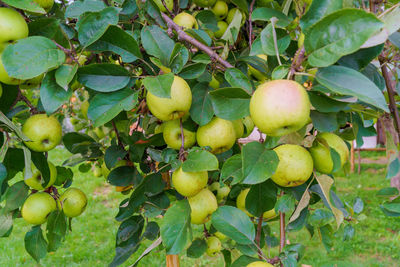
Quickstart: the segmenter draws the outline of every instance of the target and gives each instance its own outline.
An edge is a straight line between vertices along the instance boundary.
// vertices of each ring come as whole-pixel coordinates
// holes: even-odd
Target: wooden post
[[[179,261],[179,256],[177,255],[166,255],[166,267],[178,267],[180,266]]]
[[[354,147],[354,141],[351,142],[350,158],[350,173],[354,173],[355,166],[355,162]]]
[[[361,170],[361,152],[360,147],[358,150],[357,148],[358,154],[358,168],[357,173],[360,174]]]

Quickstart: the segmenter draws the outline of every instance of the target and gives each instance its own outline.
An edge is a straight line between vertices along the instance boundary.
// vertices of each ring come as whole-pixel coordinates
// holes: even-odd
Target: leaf
[[[112,185],[116,186],[120,186],[124,187],[132,185],[135,186],[139,185],[143,179],[142,175],[137,171],[137,169],[131,166],[120,166],[122,167],[117,167],[112,170],[111,171],[107,177],[107,181]]]
[[[132,62],[142,57],[139,46],[137,42],[133,36],[117,26],[111,25],[100,39],[99,39],[87,48],[92,51],[99,52],[110,51],[121,56],[123,62]]]
[[[122,160],[126,155],[128,153],[124,149],[117,145],[111,145],[106,149],[104,159],[105,164],[108,169],[112,169],[118,161]]]
[[[172,73],[168,73],[168,74],[159,75],[152,77],[147,77],[143,79],[143,84],[148,91],[154,95],[155,95],[162,98],[171,98],[171,87],[173,83],[174,79],[174,75]]]
[[[209,94],[212,90],[207,83],[197,83],[192,90],[192,104],[189,112],[192,120],[201,126],[205,125],[210,122],[214,114],[214,111],[212,105],[211,98]]]
[[[216,90],[214,90],[209,93],[211,98],[213,108],[216,116],[228,120],[234,120],[239,119],[245,117],[249,115],[249,105],[251,96],[244,90],[240,88],[229,87],[227,88],[223,88]]]
[[[201,27],[204,28],[208,29],[214,32],[217,31],[218,31],[217,20],[214,14],[211,10],[200,10],[196,15],[196,19]]]
[[[377,196],[382,197],[391,197],[399,195],[400,192],[399,191],[396,187],[387,187],[379,190],[376,194]]]
[[[85,66],[79,68],[78,73],[78,81],[82,84],[96,91],[101,92],[109,92],[116,91],[123,88],[127,86],[130,81],[129,73],[126,69],[119,65],[113,64],[104,63],[100,64],[92,64]]]
[[[294,210],[296,200],[292,195],[286,194],[285,194],[278,199],[276,204],[275,205],[275,210],[278,212],[287,213],[292,212],[293,208]]]
[[[308,93],[310,101],[313,107],[320,112],[324,112],[326,113],[344,111],[349,110],[348,103],[344,102],[341,102],[331,98],[326,95],[325,94],[312,91],[309,91]]]
[[[133,91],[129,89],[125,89],[117,92],[109,93],[100,93],[95,95],[90,101],[88,112],[88,117],[94,122],[94,126],[97,127],[102,125],[108,122],[118,115],[122,110],[128,111],[135,107],[137,103],[137,92]]]
[[[292,221],[293,222],[299,218],[300,214],[303,210],[303,209],[307,208],[308,205],[310,201],[310,194],[308,191],[308,189],[306,189],[303,194],[299,202],[288,223],[289,225]]]
[[[361,198],[357,197],[354,202],[353,209],[353,211],[357,214],[361,213],[362,212],[364,208],[364,204]]]
[[[193,37],[195,39],[207,46],[211,46],[212,42],[212,40],[208,34],[203,30],[195,29],[186,29],[185,32],[189,35]]]
[[[48,242],[48,246],[47,250],[50,252],[52,251],[56,251],[60,246],[63,239],[64,239],[67,232],[67,220],[62,210],[56,210],[51,213],[47,219],[46,234]]]
[[[16,209],[22,206],[28,196],[29,188],[24,182],[25,181],[19,181],[11,186],[7,191],[5,195],[5,197],[6,203],[4,208],[5,212],[8,212]]]
[[[82,15],[79,19],[76,26],[77,28],[79,41],[82,45],[86,47],[92,44],[99,39],[106,31],[110,25],[116,25],[119,19],[118,14],[118,10],[113,7],[108,7],[98,12],[87,12]]]
[[[261,183],[265,181],[273,175],[279,163],[279,159],[276,153],[272,150],[267,150],[261,143],[257,142],[251,142],[242,147],[242,153],[243,179],[242,183],[247,184],[256,184]]]
[[[383,49],[383,45],[379,45],[377,46],[376,46],[364,49],[361,49],[352,54],[342,57],[338,62],[340,65],[358,70],[362,70],[363,69],[374,59],[381,53]]]
[[[246,209],[250,213],[256,216],[256,217],[260,217],[264,212],[269,210],[274,209],[277,198],[277,188],[271,179],[266,181],[252,186],[246,197],[245,205]]]
[[[85,0],[83,1],[75,1],[69,4],[66,9],[65,14],[65,18],[73,18],[77,19],[83,14],[87,12],[97,12],[102,10],[107,7],[104,2],[96,0]]]
[[[10,230],[11,230],[13,226],[13,222],[12,213],[6,213],[2,210],[0,210],[0,237],[5,237]]]
[[[388,112],[388,108],[384,97],[382,93],[376,85],[370,80],[359,72],[347,67],[339,66],[330,66],[330,67],[319,69],[316,75],[316,78],[318,82],[332,91],[344,95],[348,95],[357,97],[361,101],[365,102],[383,110]]]
[[[290,66],[286,65],[280,65],[275,68],[274,69],[271,75],[271,78],[274,80],[281,79],[285,79],[283,78],[287,77],[288,71],[289,73]]]
[[[252,94],[253,90],[252,86],[247,76],[242,72],[238,69],[234,68],[228,68],[225,72],[225,78],[229,84],[233,87],[237,87],[246,90],[247,93]]]
[[[160,236],[159,238],[152,243],[149,247],[147,247],[135,262],[132,266],[136,266],[136,265],[141,259],[147,255],[153,250],[157,247],[162,243],[162,240]]]
[[[30,254],[35,261],[39,262],[40,260],[41,259],[45,257],[47,252],[47,243],[43,236],[42,230],[40,225],[36,226],[33,226],[30,231],[27,232],[24,239],[26,251]]]
[[[3,112],[0,111],[0,122],[1,122],[6,125],[5,126],[11,130],[23,141],[28,141],[31,140],[27,137],[26,136],[19,127],[18,127],[9,119],[5,116]]]
[[[192,258],[199,258],[206,252],[207,248],[206,240],[197,238],[198,239],[195,239],[187,250],[187,254],[186,252],[187,257]]]
[[[400,48],[400,32],[395,32],[397,33],[394,33],[391,35],[389,37],[390,42],[398,48]]]
[[[322,132],[332,132],[338,129],[337,117],[337,113],[322,113],[315,110],[311,110],[310,115],[310,117],[313,123],[314,127],[318,130]]]
[[[57,47],[51,40],[45,37],[37,36],[34,36],[19,40],[14,44],[8,45],[3,52],[2,57],[2,61],[7,72],[11,77],[24,80],[36,77],[50,69],[56,68],[62,64],[65,60],[65,54],[60,50]]]
[[[67,38],[67,35],[64,31],[63,27],[60,20],[54,17],[41,17],[36,19],[28,24],[29,30],[29,36],[43,36],[55,41],[62,46],[68,49],[71,48]]]
[[[1,1],[8,5],[13,7],[35,13],[46,14],[46,12],[38,3],[33,0],[3,0]]]
[[[245,12],[245,14],[248,14],[249,13],[248,9],[248,5],[246,0],[232,0],[231,3],[238,7],[241,11]]]
[[[269,21],[274,17],[278,19],[276,23],[277,26],[283,28],[289,25],[291,21],[290,20],[286,15],[279,11],[278,10],[264,7],[259,7],[254,10],[252,14],[252,21]]]
[[[72,90],[67,88],[67,90],[57,84],[55,76],[56,71],[52,71],[47,73],[41,85],[40,90],[40,99],[43,107],[48,115],[54,112],[61,106],[66,102],[68,102],[72,94]]]
[[[188,155],[186,161],[182,164],[182,168],[184,172],[194,172],[207,171],[218,170],[218,160],[216,156],[208,151],[202,150],[196,150],[188,153]]]
[[[233,185],[239,182],[243,179],[242,164],[242,159],[241,154],[236,154],[226,160],[223,165],[221,170],[220,179],[223,181],[225,181],[231,177],[233,177],[233,180],[231,184]]]
[[[331,211],[324,209],[316,209],[311,215],[308,220],[309,224],[315,227],[321,227],[330,224],[333,220],[333,216]]]
[[[166,251],[167,255],[179,254],[186,246],[188,239],[189,230],[190,226],[190,205],[186,199],[177,202],[171,207],[166,212],[162,222],[161,229],[161,235]]]
[[[246,266],[253,262],[259,261],[259,259],[251,257],[244,255],[242,255],[234,261],[231,266],[232,267],[241,267]]]
[[[220,39],[228,42],[228,44],[233,44],[236,42],[240,28],[241,28],[241,24],[243,16],[241,12],[238,10],[236,10],[235,14],[231,22],[223,35]]]
[[[330,197],[330,189],[334,182],[333,179],[326,175],[319,175],[321,176],[316,176],[318,183],[319,184],[328,204],[328,206],[331,210],[335,217],[337,224],[337,228],[339,228],[341,223],[343,222],[344,217],[342,212],[331,204]]]
[[[203,74],[205,70],[207,65],[202,63],[193,63],[195,64],[190,64],[185,66],[179,74],[179,76],[180,76],[185,79],[195,79],[199,77]]]
[[[55,72],[55,77],[56,83],[60,86],[66,91],[68,90],[68,85],[73,79],[78,69],[78,65],[71,65],[63,64],[65,65],[61,65]]]
[[[309,54],[308,61],[312,66],[319,67],[325,67],[333,64],[341,57],[345,55],[350,54],[356,51],[362,46],[365,41],[383,26],[383,23],[372,14],[358,9],[343,9],[330,14],[311,26],[307,31],[304,44],[307,54]]]
[[[276,52],[275,47],[273,35],[273,27],[272,23],[270,23],[263,29],[260,35],[261,45],[262,43],[262,48],[265,54],[272,56],[276,56]],[[277,38],[277,45],[279,53],[280,54],[284,53],[285,51],[289,46],[291,39],[289,35],[285,30],[281,29],[275,29]]]
[[[150,26],[146,26],[142,28],[141,34],[141,38],[142,44],[147,53],[155,57],[159,58],[164,66],[168,66],[170,59],[170,55],[172,54],[175,44],[173,40],[169,38],[165,31],[164,31],[159,27],[155,25]]]
[[[300,24],[301,27],[303,32],[306,32],[309,27],[317,22],[324,17],[335,11],[341,9],[343,4],[343,0],[322,0],[318,1],[312,2],[310,7],[305,15],[301,17]]]

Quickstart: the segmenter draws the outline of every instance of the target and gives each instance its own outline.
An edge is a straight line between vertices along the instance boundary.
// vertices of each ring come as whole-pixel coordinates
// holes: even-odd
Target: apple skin
[[[207,185],[208,179],[208,171],[194,172],[184,172],[181,167],[173,172],[172,177],[172,182],[177,192],[183,196],[190,197],[194,196],[202,190]]]
[[[291,187],[298,186],[302,184],[308,180],[313,171],[313,160],[309,152],[304,148],[302,146],[290,144],[284,144],[273,149],[277,154],[279,158],[279,163],[277,168],[271,179],[277,184],[284,187]]]
[[[14,41],[28,37],[29,32],[27,23],[26,22],[22,15],[15,10],[10,8],[6,8],[2,7],[0,10],[0,52],[2,52],[5,47],[10,43],[13,43]]]
[[[23,205],[21,210],[21,214],[25,221],[31,224],[37,225],[42,224],[46,222],[47,218],[51,212],[57,209],[56,202],[52,196],[45,192],[41,192],[30,195],[26,200]]]
[[[60,199],[64,213],[67,217],[74,217],[78,216],[83,213],[87,205],[87,199],[85,193],[80,190],[81,189],[73,188],[69,188],[61,195]]]
[[[241,26],[245,25],[244,24],[246,19],[246,15],[237,8],[233,8],[231,9],[230,9],[228,13],[226,18],[226,22],[229,24],[231,23],[236,13],[236,11],[237,11],[241,12],[242,16],[242,19]]]
[[[222,20],[223,19],[227,16],[228,12],[228,6],[226,2],[221,0],[218,0],[214,5],[211,10],[214,13],[218,20]]]
[[[62,128],[60,124],[56,118],[52,116],[48,116],[45,114],[37,114],[30,117],[24,124],[22,128],[22,131],[31,141],[24,142],[27,147],[34,151],[39,152],[43,152],[48,151],[60,144],[62,137]]]
[[[218,231],[213,234],[221,241],[225,241],[224,240],[228,239],[228,237],[220,232]]]
[[[34,2],[35,2],[44,9],[45,9],[46,12],[49,12],[53,6],[54,4],[54,0],[34,0]]]
[[[221,188],[221,184],[218,182],[214,182],[208,187],[210,191],[211,191],[215,194],[216,191],[216,196],[218,203],[222,202],[224,198],[226,198],[229,194],[231,189],[230,188],[230,187],[225,184],[224,183],[222,187]]]
[[[176,24],[184,28],[185,29],[191,29],[193,28],[198,29],[198,24],[194,16],[185,12],[182,12],[175,16],[173,20]]]
[[[164,122],[163,132],[163,136],[164,140],[168,146],[169,147],[178,150],[180,149],[182,140],[181,135],[180,121],[178,120],[172,120],[174,121],[170,121]],[[196,142],[196,133],[183,128],[184,142],[184,148],[186,149],[192,147]]]
[[[23,83],[23,80],[21,80],[14,78],[10,77],[6,71],[2,62],[2,55],[0,52],[0,82],[1,82],[5,84],[12,85],[17,85]]]
[[[210,7],[214,5],[216,1],[217,0],[193,0],[193,3],[199,7]]]
[[[253,67],[250,65],[248,65],[249,69],[249,74],[255,78],[259,81],[264,82],[266,80],[266,76],[258,70]],[[262,54],[258,54],[257,57],[265,61],[267,61],[267,55]]]
[[[212,75],[212,79],[209,83],[209,86],[213,88],[214,89],[218,89],[220,86],[220,82],[216,79],[214,75]]]
[[[161,0],[154,0],[155,4],[157,5],[161,12],[165,12],[167,11],[163,4]],[[165,3],[166,5],[169,10],[169,11],[173,11],[173,0],[165,0]]]
[[[214,194],[213,194],[209,189],[205,188],[194,196],[188,198],[189,203],[191,208],[191,224],[203,224],[207,222],[210,218],[212,214],[216,211],[218,207],[217,200]]]
[[[246,116],[246,117],[242,119],[242,120],[244,127],[244,133],[242,137],[243,138],[248,137],[253,131],[255,126],[253,121],[252,120],[250,116]]]
[[[205,125],[198,128],[196,136],[198,145],[204,147],[208,146],[211,147],[211,152],[215,154],[223,153],[231,148],[234,144],[236,140],[236,135],[233,123],[230,121],[226,120],[216,117],[214,117],[209,123]]]
[[[233,123],[236,136],[236,139],[241,138],[243,136],[244,132],[244,127],[243,123],[241,119],[238,119],[231,122]]]
[[[24,180],[25,184],[34,189],[39,191],[49,187],[53,185],[56,180],[57,176],[57,170],[55,166],[50,162],[48,162],[48,164],[50,172],[50,179],[46,187],[43,187],[42,181],[43,183],[41,172],[36,168],[34,164],[31,165],[32,175],[33,176],[29,178]]]
[[[324,133],[319,133],[317,136],[317,140],[321,140],[323,142],[314,142],[313,146],[309,150],[313,159],[315,168],[318,172],[326,174],[332,173],[334,165],[333,160],[332,160],[329,147],[332,148],[340,155],[341,167],[346,163],[349,157],[349,151],[347,146],[345,142],[338,136],[335,134],[326,132]],[[330,147],[325,146],[327,145]]]
[[[215,256],[221,251],[222,247],[221,241],[220,241],[218,237],[214,236],[209,236],[206,241],[207,245],[207,249],[206,252],[208,256],[213,257]]]
[[[259,261],[255,261],[257,262],[253,262],[247,265],[246,267],[273,267],[275,266],[267,262]]]
[[[102,175],[102,171],[101,167],[100,167],[96,165],[93,170],[93,173],[95,177],[101,177]]]
[[[281,136],[289,134],[302,128],[309,121],[310,110],[311,106],[307,92],[301,85],[294,81],[288,80],[275,80],[261,84],[256,90],[251,98],[250,105],[250,114],[251,118],[260,131],[271,136]]]
[[[184,116],[189,110],[191,106],[192,100],[192,95],[191,90],[189,86],[185,80],[175,75],[171,88],[171,98],[162,98],[154,95],[148,92],[146,98],[147,105],[152,114],[159,119],[165,121],[178,119]]]
[[[215,32],[214,31],[214,36],[217,38],[221,38],[224,34],[229,25],[224,21],[218,21],[217,24],[217,26],[219,30]]]

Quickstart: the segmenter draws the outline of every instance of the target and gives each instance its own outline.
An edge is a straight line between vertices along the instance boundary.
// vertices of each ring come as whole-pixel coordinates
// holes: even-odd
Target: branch
[[[290,80],[294,78],[294,75],[300,67],[305,59],[306,59],[305,55],[305,51],[304,44],[303,46],[299,48],[296,52],[288,74],[287,80],[288,79]]]
[[[255,0],[252,0],[251,5],[250,3],[249,13],[249,17],[248,21],[249,27],[249,47],[251,48],[253,40],[253,33],[252,18],[252,14],[255,2]]]
[[[233,67],[230,63],[223,59],[214,51],[209,47],[203,44],[195,39],[184,32],[180,26],[175,23],[172,19],[165,14],[161,12],[162,17],[167,24],[168,28],[172,28],[173,29],[177,32],[178,36],[178,38],[185,41],[189,43],[208,54],[212,60],[216,60],[218,62],[226,68],[233,68]]]
[[[262,227],[263,216],[263,212],[260,217],[258,219],[257,229],[256,238],[256,242],[258,246],[258,255],[259,259],[262,259],[262,253],[260,247],[260,243]]]
[[[123,150],[124,148],[124,146],[121,140],[118,130],[114,121],[115,120],[110,121],[112,122],[112,125],[115,132],[119,147],[120,146]]]
[[[285,213],[280,212],[280,248],[279,250],[281,253],[284,247],[286,242],[285,229]]]
[[[79,67],[80,65],[80,64],[76,57],[75,58],[76,54],[75,52],[72,48],[71,50],[64,47],[59,44],[53,40],[54,44],[66,54],[74,61],[78,64]],[[73,48],[72,44],[70,42],[71,47]]]
[[[174,16],[174,15],[171,10],[169,10],[166,4],[165,0],[161,0],[162,3],[168,13],[172,16]]]
[[[18,94],[17,99],[22,101],[25,102],[30,109],[31,114],[35,114],[39,113],[36,107],[34,106],[33,105],[22,93],[20,89],[18,87]]]

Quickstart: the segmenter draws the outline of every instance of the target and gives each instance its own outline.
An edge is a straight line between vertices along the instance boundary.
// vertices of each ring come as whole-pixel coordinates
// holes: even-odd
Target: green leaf
[[[309,204],[311,197],[309,192],[308,189],[306,189],[303,194],[300,200],[297,205],[297,206],[295,210],[291,216],[289,221],[288,224],[297,220],[300,216],[303,210],[306,209]]]
[[[137,42],[133,36],[117,26],[111,25],[100,39],[88,47],[88,49],[97,52],[110,51],[121,56],[123,62],[132,62],[142,57],[139,46]]]
[[[290,20],[286,15],[279,11],[274,9],[263,7],[259,7],[254,10],[252,14],[252,21],[269,21],[274,17],[278,19],[276,23],[277,26],[283,28],[289,25],[291,21]]]
[[[267,150],[261,143],[257,142],[252,142],[245,145],[242,149],[242,153],[243,175],[244,179],[243,179],[242,183],[247,184],[256,184],[261,183],[265,181],[273,175],[279,163],[279,159],[276,153],[272,150]]]
[[[276,52],[275,47],[273,35],[273,27],[272,23],[270,23],[263,29],[260,35],[261,42],[264,53],[271,56],[276,56]],[[277,38],[277,43],[279,54],[281,54],[285,52],[285,51],[289,46],[291,39],[289,35],[285,30],[281,29],[275,29]]]
[[[0,237],[5,237],[13,227],[13,222],[12,213],[6,213],[2,210],[0,210]]]
[[[8,5],[13,7],[31,12],[35,13],[46,14],[46,11],[38,5],[38,3],[33,0],[3,0],[1,1]]]
[[[335,113],[323,113],[315,110],[311,110],[310,115],[310,117],[313,123],[314,127],[318,130],[322,132],[332,132],[338,129],[337,114]]]
[[[47,243],[43,236],[42,230],[40,225],[36,226],[33,226],[30,231],[27,232],[24,239],[26,251],[38,262],[43,258],[46,256],[47,250]]]
[[[218,170],[218,160],[215,155],[207,151],[203,150],[197,150],[189,152],[186,160],[182,165],[182,167],[183,171],[188,172],[192,172],[209,171]]]
[[[241,12],[238,10],[236,10],[236,12],[231,22],[225,32],[221,38],[223,40],[227,41],[229,45],[230,44],[234,44],[236,41],[238,37],[239,29],[240,31],[243,16]]]
[[[308,221],[310,225],[314,226],[315,227],[321,227],[330,223],[333,222],[334,217],[333,216],[331,211],[324,209],[317,209],[311,214]]]
[[[379,190],[376,194],[377,196],[382,197],[392,197],[396,196],[400,193],[398,189],[395,187],[387,187]]]
[[[210,122],[214,114],[214,112],[209,92],[213,90],[209,87],[207,83],[197,83],[192,90],[192,104],[190,110],[190,115],[193,121],[201,126],[205,125]]]
[[[171,68],[171,71],[177,74],[181,71],[187,62],[189,58],[189,54],[188,50],[184,45],[180,43],[176,43],[174,47],[174,49],[170,57],[168,67]],[[203,64],[208,64],[208,62],[207,62]],[[194,59],[193,62],[195,62]]]
[[[25,135],[20,128],[16,125],[9,119],[5,116],[3,112],[0,111],[0,122],[1,122],[8,128],[16,134],[21,140],[25,141],[29,141],[29,138],[25,136]]]
[[[228,120],[234,120],[239,119],[245,117],[249,115],[249,105],[251,96],[244,90],[240,88],[229,87],[227,88],[223,88],[216,90],[214,90],[209,93],[211,98],[213,108],[216,116]]]
[[[6,204],[5,205],[4,209],[6,212],[14,210],[22,206],[22,204],[26,201],[24,200],[28,197],[29,187],[23,182],[25,181],[19,181],[11,186],[7,191],[5,195]]]
[[[69,65],[65,64],[61,66],[55,71],[55,77],[56,83],[60,86],[66,91],[68,90],[68,86],[69,84],[73,79],[78,69],[78,65]]]
[[[340,65],[355,69],[355,70],[359,70],[363,69],[374,59],[381,53],[383,49],[383,45],[380,45],[376,46],[364,49],[361,49],[352,54],[342,57],[338,62]]]
[[[147,223],[145,231],[143,234],[143,236],[149,240],[156,240],[157,237],[160,232],[160,228],[158,224],[155,222],[151,221]]]
[[[289,71],[290,67],[289,65],[280,65],[275,68],[274,69],[272,73],[271,77],[273,80],[282,79],[283,79],[288,76],[287,75]]]
[[[24,80],[33,78],[49,70],[60,66],[65,60],[65,54],[60,50],[57,47],[51,40],[45,37],[37,36],[34,36],[19,40],[14,44],[8,45],[3,52],[2,57],[2,61],[8,74],[12,77]]]
[[[274,209],[277,198],[277,187],[271,179],[266,181],[252,186],[246,197],[245,206],[249,213],[253,214],[257,217],[261,216],[264,212],[269,210]]]
[[[343,4],[343,0],[321,0],[317,1],[312,1],[311,5],[306,14],[302,17],[301,18],[300,23],[301,29],[302,27],[303,32],[306,32],[309,27],[314,24],[321,19],[326,16],[333,12],[334,12],[342,8]]]
[[[92,64],[85,66],[79,68],[78,73],[78,81],[84,85],[96,91],[103,92],[110,92],[118,90],[124,88],[130,82],[130,78],[129,73],[126,69],[119,65],[103,63],[104,64]]]
[[[287,213],[291,213],[293,210],[295,206],[296,199],[291,195],[287,194],[285,194],[278,199],[277,202],[275,206],[275,210],[278,212]]]
[[[344,9],[330,14],[311,26],[306,33],[305,41],[304,43],[307,54],[309,54],[308,61],[312,66],[321,67],[325,67],[333,64],[341,57],[345,55],[350,54],[358,50],[364,43],[371,36],[383,26],[383,23],[372,14],[358,9]]]
[[[357,71],[346,67],[340,66],[330,66],[330,67],[319,69],[317,73],[316,78],[318,82],[332,91],[340,94],[354,96],[358,98],[361,101],[365,102],[383,110],[388,112],[388,108],[384,97],[382,93],[376,85],[366,77]]]
[[[170,56],[174,49],[175,44],[173,40],[169,38],[166,32],[156,25],[148,26],[142,28],[141,34],[141,38],[142,44],[147,53],[155,57],[159,58],[164,66],[168,66],[170,60]]]
[[[168,255],[178,254],[185,248],[188,241],[189,236],[190,220],[190,205],[186,199],[177,202],[171,207],[167,211],[164,216],[161,227],[161,236]]]
[[[250,257],[246,255],[242,255],[234,261],[231,266],[232,267],[241,267],[246,266],[251,263],[254,262],[259,261],[259,259],[257,258]]]
[[[67,7],[65,13],[65,18],[72,18],[77,19],[83,14],[87,12],[97,12],[102,10],[107,7],[104,2],[96,0],[85,0],[83,1],[74,1],[70,4]]]
[[[246,0],[231,0],[231,3],[238,7],[239,9],[247,14],[249,13],[248,9],[248,5]]]
[[[127,153],[124,149],[117,145],[112,145],[108,147],[105,152],[104,161],[108,169],[112,169],[116,164],[117,162],[121,160],[125,157]]]
[[[212,218],[211,220],[212,224],[218,231],[234,240],[235,241],[240,244],[253,244],[255,236],[255,229],[249,217],[242,211],[237,208],[230,206],[221,206],[212,214]]]
[[[122,167],[117,167],[112,170],[111,171],[107,178],[107,181],[112,185],[125,187],[131,185],[136,186],[140,184],[143,179],[142,175],[137,171],[137,169],[131,166],[120,166]]]
[[[184,31],[195,39],[207,46],[211,46],[212,42],[212,40],[208,34],[203,30],[195,29],[188,29]]]
[[[174,75],[171,73],[167,73],[169,74],[158,75],[153,77],[149,77],[149,76],[143,79],[143,84],[148,91],[154,95],[163,98],[171,98],[170,93],[171,95],[171,87],[173,83],[174,79]]]
[[[61,24],[60,20],[54,17],[41,17],[40,19],[36,19],[28,24],[29,30],[29,36],[43,36],[55,41],[62,46],[69,49],[70,45],[66,36],[67,35],[62,28],[62,24]]]
[[[205,70],[207,65],[202,63],[193,63],[195,64],[190,64],[185,66],[179,74],[179,76],[180,76],[185,79],[195,79],[199,77],[203,74]]]
[[[108,122],[118,115],[122,110],[128,111],[135,107],[137,103],[138,99],[137,92],[133,91],[129,89],[125,89],[117,92],[109,93],[99,93],[94,96],[90,101],[88,112],[88,117],[94,122],[94,126],[97,127],[104,124]]]
[[[400,32],[395,32],[397,33],[394,33],[391,35],[389,37],[390,42],[398,48],[400,48]]]
[[[197,238],[198,239],[195,239],[187,250],[187,254],[186,252],[187,257],[194,258],[199,258],[206,252],[207,248],[206,240]]]
[[[335,112],[344,111],[349,110],[348,103],[344,102],[341,102],[331,98],[324,94],[318,92],[310,91],[308,92],[310,101],[313,107],[320,112],[326,112],[324,113]]]
[[[79,19],[77,25],[78,37],[79,41],[82,45],[86,47],[92,44],[100,38],[106,31],[110,25],[116,25],[119,19],[118,14],[118,10],[113,7],[108,7],[98,12],[87,12],[82,15]]]
[[[217,20],[214,13],[212,11],[208,10],[202,10],[196,14],[196,19],[198,22],[200,26],[200,27],[208,29],[214,32],[217,31],[218,31]]]
[[[225,181],[231,177],[233,177],[233,180],[231,184],[233,185],[243,180],[242,161],[242,159],[241,154],[236,154],[226,160],[223,165],[221,170],[220,179],[224,181]]]
[[[57,84],[55,76],[56,71],[48,72],[43,81],[40,88],[40,96],[41,102],[47,114],[50,114],[56,111],[60,106],[66,102],[68,102],[72,94],[72,90],[67,87],[67,91],[62,87]]]
[[[54,251],[56,251],[61,245],[62,240],[64,239],[67,232],[67,220],[62,210],[56,210],[51,213],[47,219],[46,234],[48,242],[48,250],[49,252]]]
[[[242,72],[238,69],[234,68],[228,68],[225,72],[225,78],[229,84],[233,87],[237,87],[246,90],[247,93],[252,94],[253,90],[252,86],[247,76]]]

